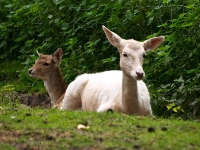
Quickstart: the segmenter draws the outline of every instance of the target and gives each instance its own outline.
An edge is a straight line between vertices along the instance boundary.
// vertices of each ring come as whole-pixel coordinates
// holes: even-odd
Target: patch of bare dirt
[[[51,102],[48,94],[31,94],[33,95],[20,93],[16,95],[18,95],[18,98],[20,103],[28,106],[33,108],[37,107],[44,108],[51,108]]]
[[[32,132],[28,131],[7,130],[6,130],[1,130],[0,133],[0,143],[6,143],[13,146],[14,147],[18,150],[36,150],[49,149],[48,143],[47,145],[39,145],[41,144],[49,141],[49,142],[53,141],[56,142],[56,140],[58,137],[61,138],[69,138],[70,134],[70,132],[59,132],[56,130],[51,131],[51,133],[41,133],[37,131]],[[36,144],[30,144],[31,141]],[[21,140],[17,140],[20,138],[21,138]]]
[[[36,146],[31,146],[25,142],[19,143],[18,144],[17,139],[21,136],[27,136],[27,133],[20,133],[20,131],[1,131],[0,134],[0,141],[3,143],[8,143],[17,149],[22,150],[39,150],[39,148],[36,144]],[[38,136],[38,132],[37,134],[34,134]]]
[[[1,142],[7,143],[5,142],[11,141],[18,137],[19,135],[20,134],[16,131],[2,131],[0,132],[0,136]]]

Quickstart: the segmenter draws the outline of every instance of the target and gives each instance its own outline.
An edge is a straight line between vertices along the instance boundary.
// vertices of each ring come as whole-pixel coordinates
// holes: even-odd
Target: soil
[[[42,108],[51,108],[52,104],[51,106],[51,101],[49,97],[48,93],[39,94],[37,93],[31,94],[24,92],[8,91],[4,91],[0,93],[0,101],[1,99],[0,104],[1,102],[4,103],[10,103],[10,102],[14,105],[17,103],[15,102],[19,102],[19,103],[27,106],[33,108],[37,107]]]
[[[33,108],[37,107],[42,108],[51,108],[51,102],[48,94],[26,94],[20,93],[18,94],[17,95],[17,96],[19,100],[20,103],[28,106]]]

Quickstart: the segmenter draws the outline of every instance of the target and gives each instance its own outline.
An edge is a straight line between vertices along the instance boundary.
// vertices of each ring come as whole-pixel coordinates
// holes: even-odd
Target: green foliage
[[[200,105],[200,89],[199,80],[200,76],[199,51],[200,44],[199,37],[199,25],[200,13],[198,0],[186,0],[182,1],[168,0],[160,0],[156,1],[142,0],[127,1],[123,0],[113,0],[107,1],[101,0],[86,0],[74,1],[56,0],[14,1],[1,0],[0,11],[0,50],[1,48],[0,62],[2,62],[19,59],[23,64],[25,69],[20,73],[20,81],[19,86],[30,92],[39,90],[44,91],[42,82],[28,77],[27,71],[33,64],[37,56],[36,51],[47,54],[52,54],[60,46],[63,50],[64,54],[61,66],[64,77],[69,84],[77,75],[88,72],[97,72],[101,71],[119,69],[119,58],[117,50],[108,41],[101,27],[103,24],[123,38],[129,39],[133,38],[140,41],[159,35],[164,35],[166,39],[163,45],[151,53],[149,53],[144,65],[144,69],[146,73],[146,82],[150,90],[154,114],[166,117],[172,115],[196,116],[200,115],[199,109]],[[185,110],[177,113],[166,108],[174,103],[176,107]]]
[[[147,63],[154,64],[148,68],[148,80],[151,80],[151,86],[154,93],[153,97],[154,105],[157,109],[156,114],[164,115],[163,109],[165,110],[171,105],[175,104],[178,108],[182,108],[188,116],[199,116],[200,114],[199,110],[200,106],[200,66],[199,59],[200,55],[199,48],[200,39],[199,37],[200,33],[198,29],[199,25],[198,20],[200,19],[199,10],[199,2],[194,3],[192,0],[192,4],[188,3],[186,7],[187,8],[184,13],[180,13],[176,19],[174,19],[170,22],[160,25],[160,29],[159,33],[166,35],[165,46],[158,49],[152,57],[159,56],[156,60],[155,58],[156,63],[153,62],[153,59]],[[167,116],[172,114],[171,113],[167,113]]]
[[[184,112],[182,108],[180,106],[176,106],[175,103],[172,103],[168,105],[167,108],[168,110],[172,110],[173,112],[177,113],[181,111]]]

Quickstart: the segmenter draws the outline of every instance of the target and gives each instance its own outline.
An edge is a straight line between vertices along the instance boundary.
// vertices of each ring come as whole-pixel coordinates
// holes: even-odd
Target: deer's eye
[[[123,54],[124,57],[128,57],[126,53]]]
[[[49,66],[49,63],[45,63],[42,65],[46,66]]]

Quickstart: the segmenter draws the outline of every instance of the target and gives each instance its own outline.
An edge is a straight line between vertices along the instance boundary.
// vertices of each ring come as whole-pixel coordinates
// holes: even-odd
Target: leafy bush
[[[200,105],[200,83],[199,85],[200,77],[200,64],[199,60],[200,54],[199,50],[200,44],[199,35],[199,25],[198,20],[200,19],[199,10],[199,6],[200,6],[198,2],[194,3],[192,0],[192,4],[188,3],[186,7],[186,11],[180,14],[177,18],[172,20],[171,22],[160,25],[160,31],[157,33],[162,33],[167,36],[165,46],[161,48],[156,53],[159,57],[154,65],[148,68],[149,71],[148,78],[151,82],[152,90],[154,94],[152,100],[153,98],[154,105],[157,109],[156,113],[162,116],[164,110],[165,110],[174,104],[174,108],[180,108],[185,111],[185,115],[191,116],[195,116],[200,115],[199,109]],[[171,113],[166,113],[166,116],[171,115]],[[179,111],[178,114],[183,113],[183,111]],[[177,114],[177,111],[173,111],[173,113]],[[151,61],[147,63],[155,63]]]
[[[123,38],[129,39],[144,40],[148,38],[163,34],[166,38],[164,44],[155,51],[149,54],[144,66],[147,77],[146,84],[147,82],[151,94],[154,113],[161,116],[168,116],[174,113],[179,115],[183,113],[182,111],[175,112],[170,110],[183,110],[185,114],[190,113],[194,115],[198,115],[200,97],[199,90],[200,65],[198,61],[199,57],[199,27],[198,20],[200,19],[198,6],[199,7],[198,1],[185,1],[163,0],[156,1],[142,0],[129,1],[121,0],[112,0],[108,1],[100,0],[67,0],[38,0],[30,2],[26,1],[13,1],[1,0],[0,13],[0,46],[2,54],[0,56],[0,62],[7,60],[19,60],[26,66],[25,70],[20,75],[21,82],[20,86],[31,91],[38,85],[44,87],[39,82],[27,76],[27,69],[31,67],[37,57],[36,51],[47,54],[52,54],[60,46],[63,50],[64,54],[61,66],[65,78],[67,82],[71,82],[77,75],[87,72],[96,72],[115,69],[119,69],[119,58],[117,49],[110,45],[101,27],[103,24],[118,34]]]

